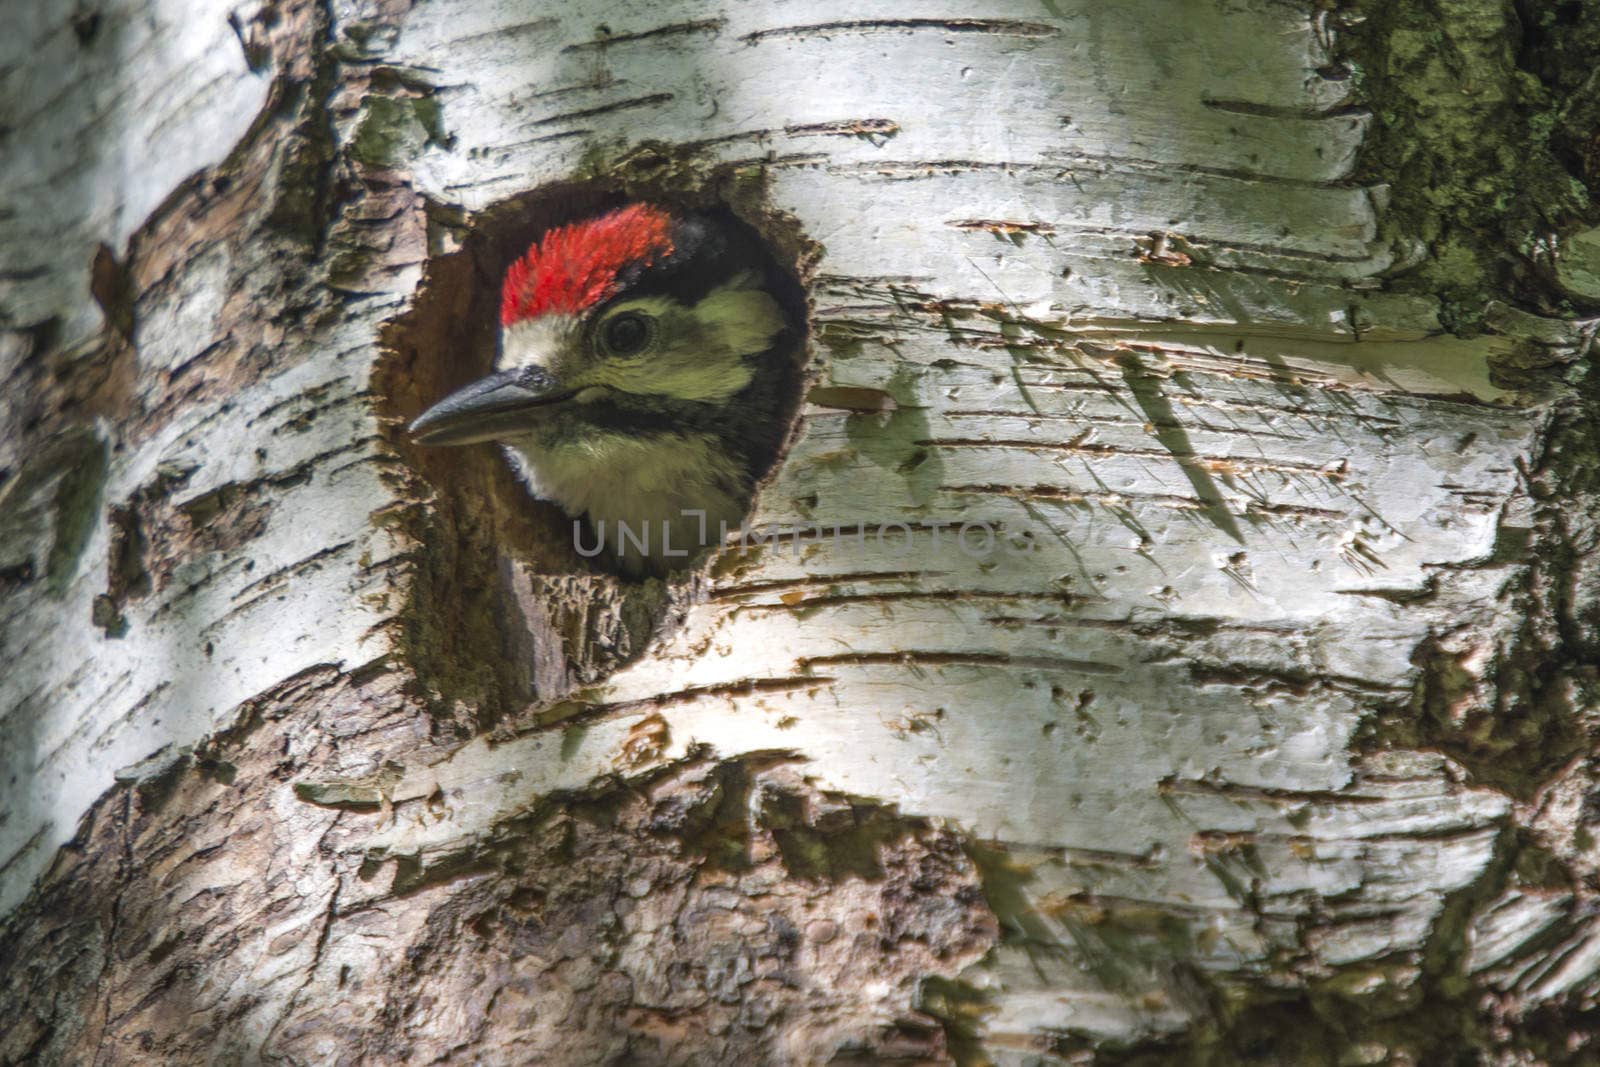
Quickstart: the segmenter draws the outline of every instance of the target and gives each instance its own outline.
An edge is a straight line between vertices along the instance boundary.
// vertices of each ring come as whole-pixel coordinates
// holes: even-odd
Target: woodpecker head
[[[552,501],[573,517],[587,516],[591,530],[577,541],[582,552],[602,543],[629,573],[656,573],[687,564],[699,547],[719,539],[720,524],[738,527],[755,481],[771,466],[800,386],[794,350],[800,328],[778,298],[787,282],[753,237],[730,219],[677,215],[654,205],[635,203],[548,231],[506,270],[501,291],[499,342],[494,372],[437,402],[410,425],[414,440],[430,446],[499,442],[535,495]]]

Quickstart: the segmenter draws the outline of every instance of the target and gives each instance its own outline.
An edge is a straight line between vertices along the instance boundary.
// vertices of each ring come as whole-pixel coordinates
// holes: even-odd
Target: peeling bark
[[[1557,0],[1037,5],[598,5],[534,14],[488,0],[264,0],[200,15],[174,0],[30,9],[0,56],[5,203],[0,205],[0,728],[0,1063],[244,1062],[1585,1064],[1597,1057],[1596,664],[1600,650],[1600,402],[1594,387],[1598,14]],[[491,448],[428,453],[406,441],[404,422],[489,364],[496,275],[543,228],[628,197],[727,208],[759,232],[807,291],[808,401],[751,517],[761,543],[728,545],[683,580],[628,583],[578,559],[565,518],[523,492]]]

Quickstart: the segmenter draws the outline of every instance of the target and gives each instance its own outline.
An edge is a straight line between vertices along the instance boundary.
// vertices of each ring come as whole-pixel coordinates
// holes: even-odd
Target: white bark
[[[1406,996],[1459,890],[1481,891],[1525,799],[1442,753],[1362,736],[1411,708],[1430,649],[1443,640],[1467,695],[1522,622],[1502,588],[1528,564],[1495,548],[1535,524],[1527,484],[1558,387],[1514,392],[1491,382],[1491,366],[1534,344],[1557,364],[1583,354],[1592,328],[1497,306],[1480,337],[1444,334],[1433,297],[1390,291],[1383,278],[1424,254],[1415,235],[1379,236],[1389,190],[1351,180],[1369,123],[1334,77],[1321,18],[1287,3],[798,3],[588,3],[546,12],[488,0],[428,0],[407,11],[334,4],[333,138],[365,196],[333,225],[335,249],[367,219],[386,236],[335,267],[320,321],[254,318],[286,271],[277,245],[234,241],[206,197],[168,193],[233,150],[266,100],[266,76],[249,73],[224,13],[128,0],[80,47],[64,10],[35,13],[4,65],[17,119],[7,137],[4,321],[21,328],[55,317],[62,349],[88,352],[96,332],[86,270],[98,241],[130,257],[136,304],[124,408],[83,406],[109,450],[100,502],[139,514],[141,536],[168,560],[142,595],[107,589],[120,529],[101,520],[66,563],[70,458],[95,452],[89,437],[6,435],[2,567],[30,576],[3,606],[4,819],[0,821],[0,907],[17,907],[123,768],[138,781],[238,721],[246,701],[298,677],[406,669],[415,569],[414,496],[371,404],[395,358],[379,335],[425,282],[423,253],[453,250],[478,214],[513,196],[615,163],[643,141],[696,145],[699,173],[725,163],[765,177],[765,204],[823,247],[810,281],[817,381],[888,394],[878,414],[807,405],[798,442],[760,498],[755,524],[849,531],[722,558],[682,599],[684,618],[642,657],[545,707],[491,709],[514,726],[468,739],[434,735],[414,704],[306,773],[315,736],[284,753],[287,780],[260,795],[291,904],[237,947],[239,976],[212,994],[245,1017],[239,1047],[277,1055],[355,973],[382,974],[386,942],[346,913],[398,916],[416,871],[448,870],[550,797],[695,763],[782,754],[817,795],[860,797],[961,836],[979,853],[1000,936],[958,952],[959,981],[986,1001],[971,1039],[996,1064],[1181,1034],[1212,1019],[1218,989],[1296,988],[1335,974],[1356,1004]],[[1507,885],[1472,919],[1463,975],[1491,974],[1570,921],[1578,897]],[[1559,961],[1501,981],[1538,1001],[1595,988],[1600,942],[1573,925]],[[31,75],[58,51],[82,80],[66,94]],[[178,881],[186,893],[259,875],[210,867]],[[8,376],[29,383],[31,351],[20,330],[8,344]],[[987,554],[953,536],[963,521],[1000,533]],[[291,795],[307,799],[376,799],[375,811],[334,813]],[[405,1023],[448,1044],[449,1020]],[[288,165],[262,148],[262,172]]]

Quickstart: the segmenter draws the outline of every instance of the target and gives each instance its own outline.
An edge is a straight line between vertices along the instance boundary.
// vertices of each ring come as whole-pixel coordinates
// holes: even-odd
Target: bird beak
[[[465,386],[436,403],[410,424],[409,431],[416,443],[432,446],[455,446],[494,440],[526,432],[538,409],[552,405],[573,395],[549,373],[537,367],[523,367],[494,374]]]

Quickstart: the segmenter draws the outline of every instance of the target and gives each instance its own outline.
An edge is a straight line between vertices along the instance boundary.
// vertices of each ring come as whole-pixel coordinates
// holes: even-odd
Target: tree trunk
[[[1597,664],[1600,642],[1600,408],[1589,372],[1600,291],[1600,233],[1589,192],[1600,171],[1600,11],[1568,1],[988,3],[494,4],[476,0],[253,0],[226,13],[173,0],[106,0],[9,11],[0,124],[1,609],[0,1063],[1445,1063],[1593,1063],[1600,1054]],[[493,449],[417,450],[403,422],[489,365],[498,271],[542,229],[623,197],[731,206],[793,266],[810,293],[810,392],[790,449],[758,496],[751,528],[688,578],[629,583],[580,560],[566,518],[524,494]]]

